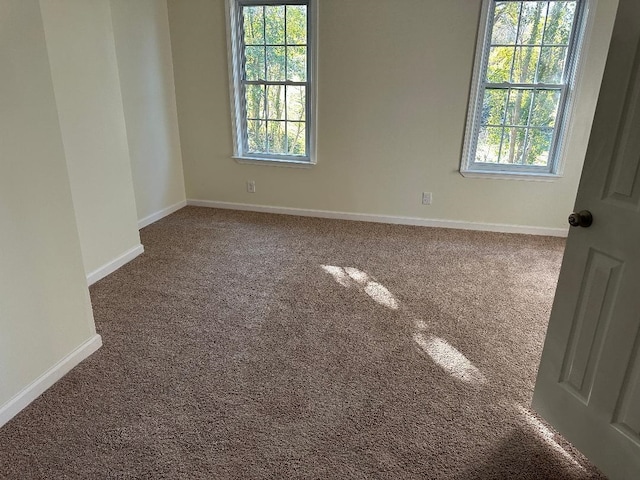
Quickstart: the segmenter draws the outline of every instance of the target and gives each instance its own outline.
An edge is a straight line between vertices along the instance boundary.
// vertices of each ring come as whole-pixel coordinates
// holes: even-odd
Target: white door
[[[576,203],[576,210],[589,210],[593,215],[592,226],[572,228],[568,239],[534,394],[533,407],[611,479],[640,479],[640,0],[621,0]]]

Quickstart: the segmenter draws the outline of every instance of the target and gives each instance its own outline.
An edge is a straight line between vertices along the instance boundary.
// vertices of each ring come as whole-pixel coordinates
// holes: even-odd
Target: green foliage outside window
[[[258,6],[244,6],[242,10],[244,41],[245,106],[246,110],[248,152],[284,155],[306,155],[307,71],[307,7],[303,5],[262,5]]]
[[[577,1],[496,1],[486,68],[481,114],[481,119],[474,162],[484,163],[547,166],[554,138],[554,131],[562,99],[563,86],[566,81],[567,62],[576,12]]]

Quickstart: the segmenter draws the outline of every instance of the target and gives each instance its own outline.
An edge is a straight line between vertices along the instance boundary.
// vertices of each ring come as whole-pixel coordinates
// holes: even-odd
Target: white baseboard
[[[144,252],[143,245],[139,244],[132,248],[113,260],[92,272],[87,275],[87,282],[89,286],[101,279],[112,273],[118,269]]]
[[[81,345],[49,369],[6,403],[0,407],[0,428],[5,424],[66,374],[72,369],[97,350],[102,346],[102,340],[100,335],[96,334]]]
[[[139,229],[143,228],[155,222],[168,215],[169,215],[186,206],[187,204],[186,200],[182,201],[161,210],[143,218],[138,221],[138,225]]]
[[[192,206],[248,211],[335,219],[406,225],[495,232],[504,233],[513,233],[545,236],[566,237],[568,233],[568,228],[553,228],[519,225],[484,223],[420,218],[414,217],[389,216],[370,214],[341,212],[283,207],[256,205],[205,200],[187,199],[187,205]]]

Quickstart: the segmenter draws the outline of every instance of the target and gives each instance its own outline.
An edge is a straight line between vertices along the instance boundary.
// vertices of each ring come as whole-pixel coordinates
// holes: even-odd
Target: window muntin
[[[461,171],[536,174],[552,174],[557,172],[559,151],[567,121],[567,114],[576,60],[584,0],[546,0],[542,1],[522,0],[485,0],[487,19],[484,35],[480,40],[481,55],[477,57],[477,86],[472,93],[469,116],[472,121],[468,123],[465,155]]]
[[[235,134],[236,156],[250,159],[313,163],[314,121],[314,104],[313,19],[313,0],[300,0],[278,1],[230,0],[230,11],[234,92],[233,97],[236,129]]]

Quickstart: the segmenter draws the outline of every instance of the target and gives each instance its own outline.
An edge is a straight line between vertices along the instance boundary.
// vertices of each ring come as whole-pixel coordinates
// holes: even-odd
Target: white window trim
[[[488,47],[493,20],[489,16],[491,5],[497,0],[483,0],[478,31],[478,35],[464,137],[462,157],[459,171],[462,176],[469,178],[484,178],[543,181],[550,182],[562,177],[566,160],[566,147],[574,119],[576,93],[579,88],[580,73],[584,71],[584,51],[593,26],[593,19],[598,0],[585,0],[578,22],[577,35],[572,39],[574,52],[568,75],[564,108],[558,115],[560,127],[556,135],[554,155],[549,166],[543,167],[499,164],[491,165],[475,165],[471,153],[475,153],[474,144],[479,119],[477,113],[479,109],[478,104],[482,98],[482,84],[483,66],[489,51]]]
[[[239,6],[246,2],[242,0],[225,0],[227,28],[227,46],[229,73],[231,115],[233,138],[233,158],[240,163],[297,167],[306,167],[317,164],[317,85],[318,20],[318,7],[317,0],[308,0],[308,7],[307,11],[309,28],[308,32],[307,49],[308,72],[309,78],[308,97],[307,128],[309,137],[308,156],[304,157],[249,154],[244,153],[242,144],[244,122],[241,78],[242,73],[241,50],[242,41],[237,22],[232,19],[237,18]],[[279,0],[259,0],[259,5],[281,5],[285,3],[295,3],[295,1]]]

